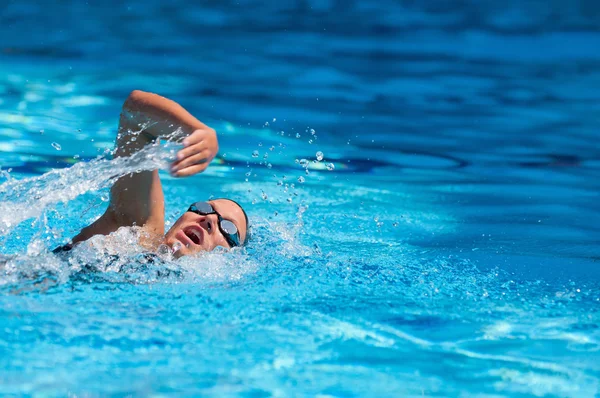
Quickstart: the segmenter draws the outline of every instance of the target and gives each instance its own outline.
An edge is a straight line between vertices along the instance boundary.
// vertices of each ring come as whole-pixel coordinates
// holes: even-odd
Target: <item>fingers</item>
[[[200,173],[203,172],[208,166],[209,164],[210,163],[206,162],[202,164],[197,164],[171,173],[173,176],[178,177],[185,177]]]
[[[200,143],[206,139],[209,139],[216,136],[216,130],[207,127],[206,129],[198,129],[193,132],[182,141],[183,145],[187,147]]]
[[[208,162],[213,159],[209,156],[211,156],[210,151],[206,150],[202,150],[194,153],[190,156],[188,156],[174,163],[171,168],[172,172],[180,170],[198,164],[202,164]]]
[[[188,146],[185,147],[178,152],[176,156],[176,160],[175,163],[180,162],[186,158],[187,158],[196,154],[204,151],[207,150],[206,145],[203,144],[203,142],[201,142],[194,145]]]
[[[218,144],[215,130],[210,128],[196,130],[182,141],[184,148],[177,153],[177,159],[173,164],[171,168],[171,175],[178,177],[188,176],[199,173],[205,170],[210,162],[215,156],[218,151]]]

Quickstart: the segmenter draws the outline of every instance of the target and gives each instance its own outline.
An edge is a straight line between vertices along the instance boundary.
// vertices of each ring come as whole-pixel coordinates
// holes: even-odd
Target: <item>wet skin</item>
[[[194,254],[203,251],[210,251],[219,246],[226,248],[230,248],[229,244],[221,232],[218,226],[218,218],[217,214],[201,215],[186,211],[174,224],[165,235],[165,243],[172,248],[179,242],[182,247],[174,253],[176,257]],[[246,237],[247,227],[245,218],[242,209],[236,204],[226,199],[218,199],[209,202],[218,213],[225,219],[232,221],[236,226],[240,234],[240,242],[244,241]]]

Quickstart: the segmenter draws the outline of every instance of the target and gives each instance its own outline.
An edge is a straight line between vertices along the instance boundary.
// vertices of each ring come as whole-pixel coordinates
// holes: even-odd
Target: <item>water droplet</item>
[[[43,129],[39,131],[41,135],[42,134],[43,135],[44,134],[44,130]]]
[[[77,154],[76,154],[72,157],[75,159],[79,159],[81,157]]]
[[[270,163],[268,163],[267,166],[267,168],[271,169],[272,168],[272,164]]]
[[[307,169],[309,168],[305,169],[305,174],[308,175],[309,175],[309,170]]]
[[[312,144],[313,142],[312,138],[311,140],[308,141],[309,144]]]
[[[296,138],[301,138],[301,135],[298,133],[296,133]]]
[[[263,145],[261,141],[258,145],[260,147],[264,146]]]
[[[225,154],[224,152],[222,155],[222,159],[223,157],[225,159],[227,156],[226,152]]]
[[[272,146],[268,149],[271,151],[273,151],[275,148],[275,146]]]
[[[53,148],[54,148],[59,151],[62,149],[61,145],[55,142],[52,142],[51,144]]]
[[[311,128],[310,131],[311,135],[315,135],[316,133],[316,131],[315,130]]]
[[[259,156],[259,152],[258,150],[254,150],[252,153],[252,157],[257,158]]]
[[[245,176],[248,177],[251,175],[251,171],[247,171],[249,172],[245,173]]]
[[[102,200],[100,201],[107,202],[109,199],[107,195],[101,195],[100,199]]]
[[[263,200],[267,200],[268,197],[266,193],[264,192],[263,191],[261,195]]]
[[[263,155],[263,159],[267,159],[268,157],[268,153],[266,153]]]
[[[283,184],[283,183],[280,179],[277,183],[278,186],[282,186]]]
[[[327,170],[331,171],[335,169],[335,165],[332,163],[327,163],[326,166]]]
[[[324,157],[324,156],[323,152],[319,151],[316,154],[316,158],[318,161],[322,161]]]
[[[309,161],[306,159],[301,159],[299,162],[300,166],[304,168],[307,168],[309,164]]]
[[[398,222],[394,222],[392,225],[394,226],[392,227],[397,227],[398,226]]]
[[[304,183],[305,182],[305,178],[302,176],[300,176],[297,181],[300,183]]]
[[[287,202],[290,203],[292,202],[292,198],[287,198]]]
[[[276,118],[274,118],[273,117],[272,122],[276,122]]]
[[[269,121],[265,122],[264,126],[269,126],[269,122],[267,122]]]

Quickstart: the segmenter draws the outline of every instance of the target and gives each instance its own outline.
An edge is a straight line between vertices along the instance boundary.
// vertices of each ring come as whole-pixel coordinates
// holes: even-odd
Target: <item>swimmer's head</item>
[[[193,205],[179,218],[165,235],[165,243],[175,250],[175,256],[179,257],[205,251],[210,251],[219,246],[230,248],[234,246],[241,246],[246,243],[247,238],[248,220],[246,213],[240,205],[229,199],[216,199],[206,202],[198,202]]]

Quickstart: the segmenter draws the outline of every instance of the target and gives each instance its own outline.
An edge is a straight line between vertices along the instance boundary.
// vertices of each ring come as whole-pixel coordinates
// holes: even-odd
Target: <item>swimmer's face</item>
[[[219,228],[217,214],[200,215],[190,211],[186,211],[174,224],[165,235],[165,243],[172,248],[179,246],[182,247],[174,253],[177,258],[185,255],[189,255],[203,251],[210,251],[219,246],[226,248],[231,247],[227,240]],[[207,202],[212,206],[214,210],[220,214],[223,219],[233,222],[239,231],[240,243],[245,241],[247,230],[246,220],[242,209],[235,203],[226,199],[219,199]]]

